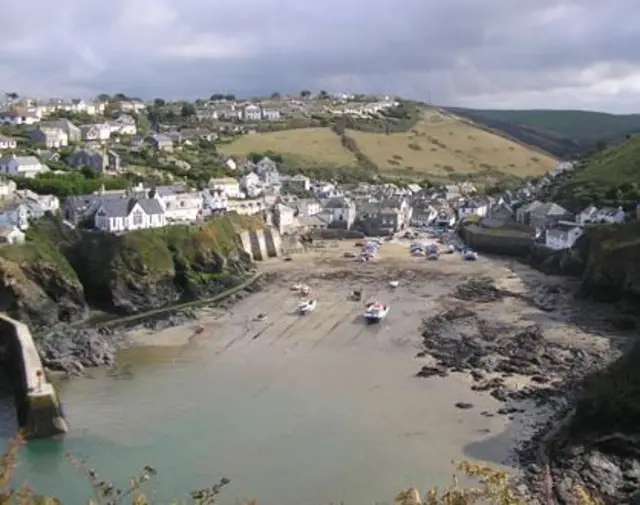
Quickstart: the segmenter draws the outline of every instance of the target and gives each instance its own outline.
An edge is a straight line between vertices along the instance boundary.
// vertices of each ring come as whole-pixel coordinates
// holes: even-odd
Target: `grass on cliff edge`
[[[57,223],[55,217],[46,217],[39,221],[34,222],[26,232],[26,240],[24,244],[13,244],[0,246],[0,256],[16,263],[21,267],[27,268],[36,263],[45,263],[55,265],[59,272],[71,279],[79,282],[77,275],[73,268],[60,250],[56,237],[60,231],[56,229],[57,225],[64,226],[60,223]]]
[[[228,214],[202,223],[198,225],[177,225],[160,228],[135,231],[118,236],[119,246],[120,251],[126,251],[122,258],[128,257],[132,254],[143,262],[147,269],[160,272],[174,270],[174,253],[178,253],[189,263],[197,262],[201,258],[217,253],[225,256],[232,252],[237,246],[237,233],[242,230],[251,231],[264,228],[265,224],[261,219],[254,216],[242,216],[235,214]]]
[[[423,495],[415,488],[411,488],[398,494],[395,499],[396,505],[493,505],[526,505],[527,503],[510,484],[507,473],[484,466],[467,462],[461,462],[456,465],[459,471],[475,479],[478,483],[477,487],[469,488],[460,487],[455,477],[450,487],[440,491],[434,488]],[[153,503],[143,494],[143,487],[158,474],[152,466],[147,466],[126,485],[121,487],[105,479],[83,461],[67,454],[70,463],[85,475],[88,483],[88,491],[93,496],[86,501],[88,505],[150,505]],[[17,488],[13,486],[14,473],[23,441],[18,437],[9,444],[0,462],[0,505],[58,505],[63,503],[56,498],[40,495],[26,485]],[[199,505],[211,505],[216,502],[224,487],[231,482],[223,477],[219,482],[205,488],[190,492],[190,500],[186,502],[173,502]],[[598,505],[599,502],[592,498],[582,489],[576,487],[573,491],[577,505]],[[553,504],[551,479],[547,477],[544,481],[543,494],[547,496],[547,503]],[[255,500],[246,505],[256,505]]]

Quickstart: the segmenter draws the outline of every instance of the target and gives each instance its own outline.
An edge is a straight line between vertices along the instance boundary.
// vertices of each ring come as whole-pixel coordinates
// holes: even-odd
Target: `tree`
[[[153,102],[154,106],[157,107],[161,107],[166,105],[166,103],[164,99],[160,98],[155,98]]]
[[[280,93],[276,91],[271,94],[271,99],[279,99],[281,98],[281,94]]]
[[[150,120],[146,115],[142,114],[135,114],[135,118],[137,130],[140,134],[145,135],[150,132]]]
[[[128,99],[127,95],[123,93],[118,93],[114,95],[114,99],[118,101],[127,101]]]
[[[192,117],[196,115],[196,110],[194,104],[190,103],[184,103],[182,106],[181,111],[181,115],[183,118],[187,118]]]
[[[211,101],[217,101],[226,99],[224,94],[216,93],[214,94],[212,94],[210,98]]]
[[[302,90],[300,93],[300,97],[304,99],[309,98],[311,95],[311,91],[307,90]]]
[[[6,95],[5,96],[8,100],[13,101],[17,100],[19,98],[19,94],[15,92],[8,92],[4,94]]]
[[[96,98],[97,101],[102,102],[108,102],[111,100],[111,96],[109,94],[105,93],[100,93]]]
[[[329,97],[329,95],[327,91],[323,90],[321,90],[318,95],[320,99],[328,99]]]
[[[224,99],[228,101],[234,101],[236,100],[236,96],[233,94],[226,94],[225,96],[224,94]]]

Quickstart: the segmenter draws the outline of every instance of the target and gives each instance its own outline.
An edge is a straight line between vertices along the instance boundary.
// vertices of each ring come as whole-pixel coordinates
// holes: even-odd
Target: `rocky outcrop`
[[[587,258],[583,278],[583,291],[596,299],[603,301],[615,301],[625,297],[640,297],[640,239],[640,222],[631,222],[623,225],[598,226],[588,231],[582,245],[585,249]]]
[[[84,296],[84,288],[77,278],[57,265],[45,262],[15,262],[0,257],[0,311],[4,312],[16,319],[27,323],[34,328],[51,326],[59,322],[69,322],[82,319],[87,316],[88,311]]]
[[[212,296],[241,282],[253,267],[250,256],[243,249],[237,233],[246,226],[257,227],[264,225],[261,220],[237,216],[226,216],[195,226],[178,226],[113,235],[99,232],[69,230],[55,217],[46,218],[29,228],[27,244],[0,247],[0,309],[35,328],[48,327],[60,322],[76,321],[87,317],[89,305],[115,314],[131,314],[176,303]]]

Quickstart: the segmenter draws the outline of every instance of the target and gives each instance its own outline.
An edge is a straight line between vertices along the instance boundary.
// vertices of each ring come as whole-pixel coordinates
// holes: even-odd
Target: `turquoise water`
[[[59,388],[72,429],[65,439],[30,442],[23,452],[17,478],[26,480],[39,491],[59,496],[66,503],[83,503],[91,493],[81,470],[73,468],[64,456],[67,451],[87,460],[103,479],[122,485],[144,465],[154,466],[160,474],[148,487],[161,504],[185,496],[187,491],[211,485],[224,476],[232,480],[220,500],[224,504],[257,497],[261,505],[321,505],[344,502],[357,505],[391,500],[396,490],[412,485],[423,488],[448,481],[451,473],[450,459],[462,453],[463,444],[482,438],[467,439],[478,430],[474,422],[497,422],[451,409],[429,420],[429,405],[418,406],[413,413],[408,408],[418,400],[428,403],[429,387],[400,375],[402,368],[397,368],[398,378],[406,382],[406,398],[377,378],[375,372],[381,368],[374,356],[358,365],[344,352],[340,357],[320,353],[307,364],[308,375],[289,365],[296,356],[267,356],[259,366],[243,352],[213,361],[205,348],[175,357],[172,350],[145,351],[133,354],[126,378],[110,378],[103,372],[92,372],[95,377],[62,382]],[[7,439],[15,422],[10,407],[2,409],[3,437]],[[336,380],[339,374],[346,374],[344,381]]]

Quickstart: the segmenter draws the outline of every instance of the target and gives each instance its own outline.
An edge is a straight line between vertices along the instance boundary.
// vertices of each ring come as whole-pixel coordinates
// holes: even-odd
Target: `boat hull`
[[[379,323],[383,321],[387,315],[389,311],[388,307],[387,309],[380,311],[376,311],[372,312],[370,311],[365,312],[364,317],[368,324],[374,324]]]
[[[300,315],[305,315],[315,310],[317,304],[316,302],[307,303],[307,304],[299,306],[299,311]]]

